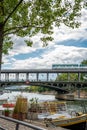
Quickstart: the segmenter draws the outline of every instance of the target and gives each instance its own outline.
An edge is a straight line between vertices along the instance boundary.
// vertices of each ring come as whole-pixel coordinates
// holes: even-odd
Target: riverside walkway
[[[5,117],[4,116],[0,116],[0,124],[0,130],[66,130],[66,129],[59,127],[55,128],[57,127],[46,127],[44,123],[44,122],[39,121],[35,121],[25,120],[24,122],[22,121],[17,121],[19,122],[27,124],[25,125],[29,124],[31,128],[28,127],[24,125],[20,124],[19,127],[17,127],[15,122],[2,118],[1,117]],[[37,127],[35,128],[31,126],[33,126]],[[10,118],[6,117],[9,119],[12,119]],[[14,120],[13,118],[12,120]]]

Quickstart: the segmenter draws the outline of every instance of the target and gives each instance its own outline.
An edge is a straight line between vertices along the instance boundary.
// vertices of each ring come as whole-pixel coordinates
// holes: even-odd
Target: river
[[[5,99],[7,99],[7,101],[13,103],[11,102],[15,102],[18,96],[20,95],[24,97],[28,98],[28,101],[33,98],[37,98],[38,101],[51,101],[56,100],[55,97],[55,95],[47,94],[34,93],[26,92],[19,91],[15,90],[17,91],[12,91],[13,88],[14,89],[15,88],[16,89],[20,87],[21,89],[21,90],[27,86],[13,86],[8,88],[10,89],[8,90],[11,90],[11,91],[6,91],[6,88],[3,94],[1,95],[0,96],[0,100]],[[74,111],[78,112],[78,111],[82,112],[87,113],[87,100],[81,100],[77,101],[67,101],[67,107],[69,112]]]
[[[37,98],[38,101],[50,101],[55,100],[55,96],[53,95],[45,95],[47,94],[43,95],[45,94],[35,93],[24,92],[18,91],[13,91],[9,92],[6,92],[1,95],[0,96],[0,101],[2,99],[6,99],[10,102],[15,102],[18,96],[22,96],[28,98],[28,100],[32,99],[33,98]]]

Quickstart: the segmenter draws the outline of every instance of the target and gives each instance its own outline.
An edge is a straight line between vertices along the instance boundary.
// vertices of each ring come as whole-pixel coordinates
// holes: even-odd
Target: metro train
[[[52,67],[52,69],[65,68],[87,68],[87,65],[81,64],[53,64]]]

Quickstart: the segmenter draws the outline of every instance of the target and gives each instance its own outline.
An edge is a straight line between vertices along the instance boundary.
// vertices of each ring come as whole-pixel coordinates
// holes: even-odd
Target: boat
[[[79,112],[72,110],[71,113],[68,109],[67,111],[67,106],[66,102],[62,101],[56,101],[58,102],[52,101],[54,102],[46,101],[48,102],[44,102],[42,106],[42,113],[38,113],[38,119],[40,120],[44,120],[45,125],[48,127],[61,127],[72,130],[86,130],[87,128],[86,129],[87,125],[86,127],[87,123],[86,125],[87,119],[87,114],[85,113]]]
[[[3,106],[5,108],[14,108],[15,104],[13,103],[3,103],[2,107]]]

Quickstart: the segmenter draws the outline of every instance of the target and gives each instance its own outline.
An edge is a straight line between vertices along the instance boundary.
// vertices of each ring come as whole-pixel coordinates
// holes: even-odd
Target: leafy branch
[[[15,30],[13,32],[10,32],[10,34],[16,32],[16,30],[18,31],[20,29],[28,28],[28,27],[34,27],[34,28],[44,28],[44,26],[34,26],[34,25],[29,25],[28,23],[27,25],[23,25],[23,26],[12,27],[12,28],[10,28],[4,31],[4,34],[5,34],[4,36],[9,34],[9,33],[6,33],[7,32],[12,30]],[[5,34],[6,33],[6,34]]]
[[[5,24],[11,16],[19,6],[22,2],[24,0],[20,0],[18,4],[16,5],[12,11],[5,20],[4,22],[4,26]]]

